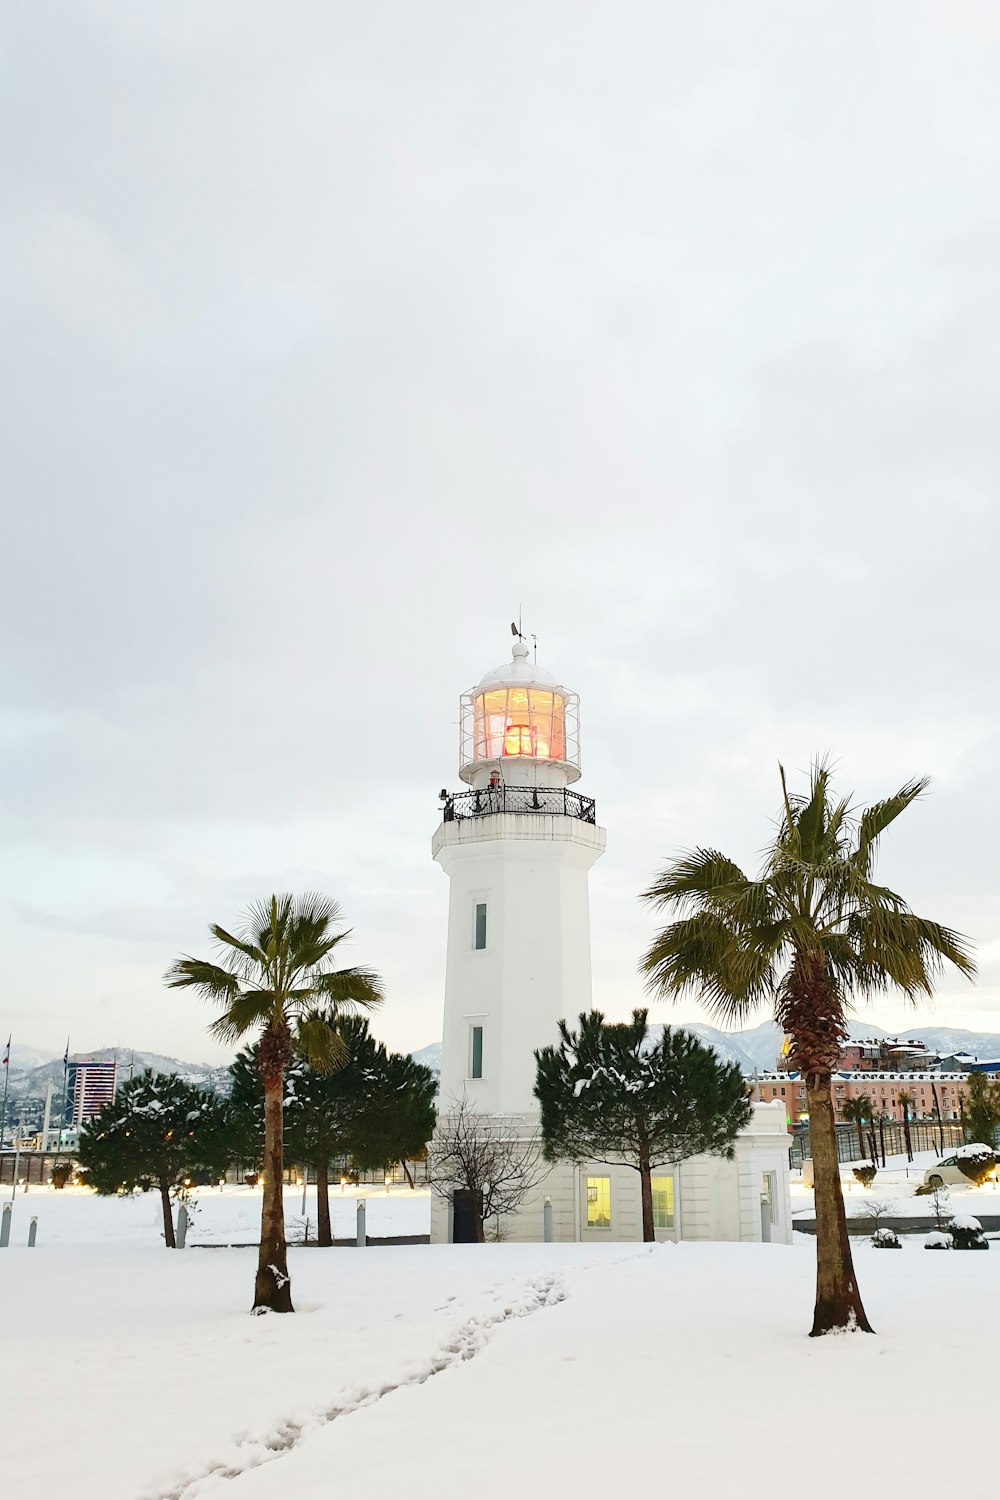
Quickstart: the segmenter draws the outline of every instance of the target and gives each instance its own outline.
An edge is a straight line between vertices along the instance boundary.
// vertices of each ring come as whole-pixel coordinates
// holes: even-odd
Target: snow
[[[959,1216],[955,1215],[948,1221],[951,1227],[961,1230],[967,1230],[981,1232],[982,1226],[979,1220],[972,1216],[965,1215]]]
[[[18,1226],[11,1238],[26,1238],[28,1218],[38,1215],[38,1247],[54,1244],[133,1244],[140,1248],[163,1248],[161,1199],[156,1191],[125,1198],[96,1199],[90,1191],[66,1188],[60,1191],[32,1187],[27,1194],[20,1192],[15,1201]],[[363,1187],[330,1188],[331,1221],[334,1238],[355,1237],[358,1198],[366,1203],[366,1234],[372,1238],[430,1233],[430,1192],[393,1186],[389,1192],[371,1185]],[[223,1192],[206,1187],[191,1189],[189,1245],[255,1244],[259,1238],[262,1189],[227,1187]],[[291,1240],[303,1238],[302,1190],[293,1186],[284,1190],[286,1229]],[[315,1186],[307,1190],[305,1215],[310,1221],[310,1238],[315,1238],[317,1218]]]
[[[3,1305],[0,1405],[7,1432],[3,1491],[12,1494],[72,1494],[80,1500],[268,1500],[406,1496],[408,1500],[502,1500],[569,1495],[585,1500],[658,1488],[710,1500],[733,1494],[734,1474],[742,1500],[770,1498],[779,1473],[764,1454],[780,1452],[780,1473],[807,1474],[814,1500],[841,1500],[851,1461],[816,1464],[816,1427],[801,1412],[841,1409],[845,1390],[879,1389],[879,1424],[902,1440],[870,1446],[864,1455],[865,1486],[924,1500],[954,1487],[955,1444],[919,1442],[920,1432],[989,1431],[993,1415],[992,1351],[1000,1332],[992,1256],[926,1256],[912,1239],[892,1258],[856,1241],[856,1263],[867,1310],[880,1335],[808,1340],[814,1277],[814,1242],[798,1235],[796,1245],[559,1245],[415,1246],[289,1251],[296,1315],[250,1318],[255,1251],[224,1248],[167,1252],[157,1234],[155,1198],[114,1201],[34,1190],[16,1200],[13,1244],[0,1253]],[[366,1192],[370,1225],[404,1232],[427,1220],[427,1196]],[[196,1229],[219,1238],[259,1202],[259,1193],[203,1193]],[[928,1361],[957,1373],[948,1382],[912,1380]],[[25,1247],[28,1213],[39,1215],[39,1247]],[[334,1212],[353,1216],[354,1198],[334,1193]]]
[[[924,1241],[924,1248],[941,1248],[952,1249],[952,1239],[950,1234],[940,1231],[936,1231],[927,1236]]]
[[[886,1169],[879,1167],[873,1182],[866,1187],[858,1183],[851,1169],[864,1163],[841,1163],[841,1177],[846,1211],[849,1218],[865,1219],[870,1217],[869,1205],[874,1201],[889,1204],[888,1217],[934,1218],[936,1211],[934,1197],[930,1194],[915,1196],[916,1190],[923,1182],[925,1172],[941,1160],[933,1151],[916,1153],[911,1164],[904,1155],[887,1157]],[[949,1206],[972,1205],[986,1215],[1000,1215],[1000,1183],[991,1178],[987,1183],[977,1187],[973,1182],[950,1183],[942,1190]],[[813,1190],[803,1188],[800,1175],[791,1179],[792,1218],[812,1219],[814,1215]],[[945,1156],[956,1153],[947,1150]]]

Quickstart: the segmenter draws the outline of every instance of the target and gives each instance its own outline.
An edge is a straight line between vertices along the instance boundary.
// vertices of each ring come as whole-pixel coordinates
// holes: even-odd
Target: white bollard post
[[[544,1199],[543,1214],[543,1233],[544,1243],[552,1243],[554,1238],[553,1227],[553,1208],[550,1196]]]
[[[186,1237],[189,1225],[189,1220],[187,1210],[183,1202],[178,1209],[176,1236],[176,1248],[181,1249],[185,1248],[186,1242]]]
[[[12,1202],[6,1202],[2,1208],[2,1216],[0,1216],[0,1247],[9,1247],[12,1213]]]
[[[449,1194],[447,1201],[447,1231],[446,1242],[450,1244],[454,1243],[454,1202],[453,1195]]]
[[[366,1247],[366,1204],[364,1199],[359,1199],[357,1205],[357,1247],[362,1248]]]
[[[34,1247],[36,1243],[37,1231],[37,1216],[32,1216],[30,1220],[29,1230],[27,1243],[29,1248]]]

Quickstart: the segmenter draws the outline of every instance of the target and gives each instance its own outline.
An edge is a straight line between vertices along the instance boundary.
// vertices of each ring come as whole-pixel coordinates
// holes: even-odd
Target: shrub
[[[971,1216],[953,1217],[948,1226],[953,1248],[957,1250],[988,1249],[989,1245],[983,1233],[979,1220]]]
[[[937,1231],[930,1234],[925,1241],[924,1248],[932,1250],[949,1250],[953,1248],[953,1243],[951,1235],[942,1231]]]
[[[252,1188],[257,1186],[259,1179],[259,1175],[256,1171],[244,1173],[244,1184]]]
[[[877,1167],[873,1161],[862,1161],[853,1164],[852,1170],[856,1181],[866,1188],[870,1187],[877,1173]]]
[[[874,1248],[902,1248],[900,1240],[894,1231],[890,1228],[880,1227],[874,1233],[870,1239]]]
[[[914,1190],[914,1196],[927,1196],[933,1194],[935,1187],[928,1183],[920,1183]]]
[[[60,1190],[64,1188],[73,1173],[73,1166],[72,1162],[61,1160],[53,1163],[50,1174],[53,1187]]]
[[[956,1156],[957,1164],[961,1172],[976,1185],[980,1186],[993,1176],[997,1165],[998,1158],[993,1148],[982,1143],[973,1143],[957,1149]]]

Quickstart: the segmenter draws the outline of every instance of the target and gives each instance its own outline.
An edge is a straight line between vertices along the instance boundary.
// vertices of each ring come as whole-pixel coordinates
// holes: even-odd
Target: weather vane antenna
[[[523,631],[521,607],[519,604],[518,616],[517,621],[511,623],[511,627],[512,635],[523,642],[526,638]],[[531,632],[531,638],[533,643],[534,657],[534,662],[537,666],[537,635]]]

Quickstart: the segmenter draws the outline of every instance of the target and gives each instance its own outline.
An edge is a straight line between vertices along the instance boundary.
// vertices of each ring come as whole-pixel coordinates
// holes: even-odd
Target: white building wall
[[[444,1110],[464,1093],[477,1113],[516,1114],[534,1109],[535,1049],[558,1040],[558,1020],[588,1011],[592,1004],[588,870],[604,850],[604,830],[563,815],[501,814],[442,823],[434,838],[433,855],[451,879],[440,1096]],[[483,1077],[470,1077],[471,1027],[483,1027]],[[475,948],[476,906],[486,903],[486,948]]]
[[[758,1242],[762,1239],[761,1196],[764,1172],[773,1172],[775,1221],[771,1227],[771,1242],[791,1244],[792,1232],[788,1163],[789,1136],[786,1130],[783,1105],[755,1104],[752,1123],[736,1139],[734,1160],[708,1156],[691,1157],[677,1167],[654,1170],[653,1176],[675,1175],[675,1229],[658,1233],[658,1238],[710,1241]],[[639,1174],[629,1166],[598,1163],[575,1164],[560,1162],[549,1168],[518,1211],[505,1220],[501,1237],[512,1242],[541,1242],[544,1237],[544,1201],[550,1197],[553,1209],[553,1237],[556,1242],[639,1242],[642,1238]],[[586,1181],[588,1176],[611,1178],[611,1229],[588,1229],[586,1221]],[[431,1243],[446,1243],[448,1232],[448,1210],[445,1195],[435,1192],[432,1206]],[[537,1134],[537,1115],[522,1116],[525,1135]]]

